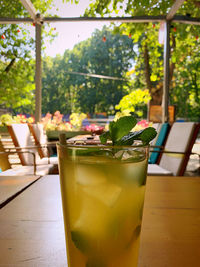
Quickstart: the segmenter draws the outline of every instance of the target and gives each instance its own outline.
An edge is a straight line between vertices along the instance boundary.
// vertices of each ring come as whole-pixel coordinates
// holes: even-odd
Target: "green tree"
[[[26,61],[22,58],[15,62],[16,63],[12,66],[12,70],[7,73],[3,72],[1,77],[4,79],[3,86],[0,82],[0,105],[14,111],[22,112],[27,113],[33,113],[34,107],[34,69],[33,60]],[[0,69],[2,63],[1,62]]]
[[[43,75],[42,82],[43,86],[42,95],[42,112],[45,113],[49,112],[53,113],[58,110],[65,114],[70,113],[72,109],[72,111],[76,111],[74,107],[75,107],[76,96],[73,84],[70,79],[72,77],[64,71],[69,68],[69,61],[70,53],[67,49],[63,57],[58,55],[54,58],[46,57],[43,61]]]
[[[199,51],[200,47],[199,40],[195,38],[192,38],[192,34],[191,37],[190,43],[188,42],[187,46],[185,46],[183,52],[179,46],[174,54],[174,59],[173,59],[176,63],[176,68],[174,72],[174,76],[172,80],[172,85],[170,89],[171,90],[170,97],[171,104],[175,105],[176,107],[177,116],[190,119],[191,120],[199,120],[200,116],[200,108],[199,110],[200,102],[200,60]],[[177,63],[178,59],[180,61]]]
[[[120,79],[102,79],[90,77],[86,77],[84,83],[79,92],[79,100],[80,106],[84,109],[83,112],[95,113],[100,112],[107,112],[119,102],[126,92],[125,87],[128,83],[126,73],[131,66],[131,60],[134,56],[133,46],[131,40],[125,35],[113,34],[111,30],[105,27],[101,30],[96,30],[89,41],[90,45],[85,47],[82,53],[83,55],[79,65],[79,72],[95,74],[112,77]],[[79,44],[74,48],[79,50]]]
[[[120,99],[127,93],[127,88],[129,80],[126,74],[132,65],[132,60],[135,54],[133,50],[133,44],[130,38],[127,35],[113,34],[111,29],[104,27],[102,31],[96,29],[91,38],[76,45],[71,51],[67,50],[62,59],[51,59],[52,64],[44,63],[44,69],[43,84],[44,88],[43,93],[43,105],[45,112],[49,109],[48,111],[54,112],[57,106],[62,113],[69,113],[72,111],[77,111],[87,113],[108,112],[112,107],[114,111],[115,105],[119,103]],[[113,79],[100,78],[76,74],[73,72],[84,74],[90,74],[114,77]],[[57,104],[54,103],[54,98]]]
[[[200,35],[200,28],[198,25],[180,24],[172,22],[170,33],[171,52],[170,69],[170,98],[171,104],[177,105],[177,116],[185,116],[189,119],[200,117],[200,112],[198,108],[192,108],[199,106],[200,101],[199,92],[200,92],[199,85],[199,60],[198,52],[200,47],[199,37]],[[152,97],[151,104],[161,104],[162,99],[163,81],[163,45],[158,43],[158,34],[161,23],[123,23],[119,26],[115,26],[115,31],[132,35],[134,45],[138,46],[138,57],[136,58],[135,73],[135,88],[148,88]],[[104,0],[100,1],[96,0],[91,2],[88,8],[85,12],[85,16],[99,16],[104,17],[112,14],[132,16],[145,15],[165,15],[173,4],[173,0],[155,2],[146,0],[142,1],[136,0],[129,0],[125,2],[121,0],[110,1]],[[183,15],[194,16],[199,17],[199,5],[198,1],[188,0],[181,7],[177,13]]]
[[[34,96],[34,74],[33,72],[35,67],[32,58],[32,52],[35,49],[34,40],[30,35],[28,28],[23,24],[0,24],[0,97],[0,106],[4,108],[12,108],[16,111],[33,112]],[[3,0],[0,3],[0,17],[16,18],[25,17],[30,17],[27,11],[22,5],[20,1],[16,0],[11,1]],[[45,15],[47,13],[47,9],[52,6],[52,0],[33,0],[32,2],[38,11]],[[45,35],[45,31],[43,31],[43,36]]]

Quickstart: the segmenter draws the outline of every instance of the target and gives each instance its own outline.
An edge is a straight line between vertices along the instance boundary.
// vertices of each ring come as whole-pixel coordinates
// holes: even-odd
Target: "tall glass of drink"
[[[66,240],[68,263],[68,267],[136,267],[138,263],[139,244],[145,191],[148,157],[148,146],[138,145],[121,147],[109,145],[65,145],[58,143],[57,146],[59,161],[59,168],[62,200]]]

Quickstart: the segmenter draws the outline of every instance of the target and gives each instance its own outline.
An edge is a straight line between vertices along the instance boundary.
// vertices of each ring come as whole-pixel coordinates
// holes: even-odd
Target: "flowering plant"
[[[31,117],[26,117],[26,115],[21,114],[14,116],[13,116],[9,114],[3,114],[2,116],[1,114],[0,121],[0,125],[5,126],[5,125],[9,125],[13,123],[33,123],[35,121],[34,117],[30,116]]]
[[[12,115],[8,114],[4,114],[0,116],[0,125],[3,126],[8,125],[14,123],[14,121]]]
[[[26,117],[26,115],[20,114],[18,115],[13,117],[15,123],[34,123],[35,119],[31,116],[32,117]]]
[[[84,127],[84,130],[87,131],[91,132],[95,134],[102,134],[103,130],[104,132],[104,127],[96,125],[97,124],[90,124],[92,125],[88,125]]]
[[[70,120],[69,122],[63,121],[63,117],[64,115],[59,112],[61,111],[56,111],[53,115],[49,113],[47,113],[45,117],[42,118],[41,123],[43,123],[44,127],[45,130],[48,131],[58,130],[69,131],[75,131],[80,130],[82,125],[82,121],[87,117],[86,114],[82,113],[81,114],[77,113],[72,113],[69,118]]]
[[[77,113],[72,113],[69,118],[70,118],[70,122],[72,126],[74,129],[78,129],[78,130],[80,129],[82,125],[82,121],[86,118],[87,118],[87,115],[84,113],[79,113],[81,114]]]
[[[45,130],[47,131],[60,130],[71,131],[72,129],[72,125],[68,122],[64,122],[63,119],[63,114],[62,114],[58,111],[56,111],[53,115],[49,113],[48,113],[41,119],[41,123],[43,124]]]

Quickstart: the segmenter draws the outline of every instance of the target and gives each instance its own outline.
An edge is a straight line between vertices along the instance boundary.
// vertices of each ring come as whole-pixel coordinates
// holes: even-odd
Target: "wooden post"
[[[165,23],[164,36],[164,75],[163,92],[162,105],[162,121],[163,123],[168,121],[168,113],[169,95],[169,86],[170,80],[169,82],[170,66],[169,64],[170,60],[170,21],[166,21]]]
[[[41,62],[42,64],[41,57],[41,24],[37,23],[36,24],[36,61],[35,84],[35,121],[38,122],[41,120],[41,109],[42,95],[41,91],[42,83],[42,71]]]

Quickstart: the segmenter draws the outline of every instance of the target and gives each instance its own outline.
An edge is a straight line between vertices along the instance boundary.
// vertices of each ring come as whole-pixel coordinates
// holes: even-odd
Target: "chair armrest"
[[[19,150],[30,149],[34,149],[46,147],[45,145],[40,145],[42,146],[38,145],[34,145],[34,146],[18,147],[7,147],[3,149],[10,151],[14,149],[14,150],[18,150],[19,152]]]
[[[156,150],[151,150],[152,147],[151,146],[149,152],[162,153],[178,154],[183,154],[198,155],[200,158],[200,154],[196,152],[186,152],[188,151],[184,152],[177,151],[163,150],[165,149],[161,150],[158,150],[154,151]]]
[[[3,151],[5,152],[0,152],[0,156],[1,155],[5,154],[10,155],[8,154],[12,155],[12,154],[27,153],[32,154],[33,158],[34,173],[35,176],[36,174],[36,156],[34,152],[30,151]]]
[[[5,152],[14,152],[20,153],[18,152],[26,153],[27,152],[32,153],[30,152],[34,153],[33,149],[37,149],[37,151],[40,147],[42,150],[42,148],[46,148],[47,150],[48,163],[50,163],[50,154],[51,156],[50,149],[51,147],[55,146],[56,143],[52,144],[51,142],[50,144],[38,145],[31,146],[21,147],[10,147],[4,148]]]

